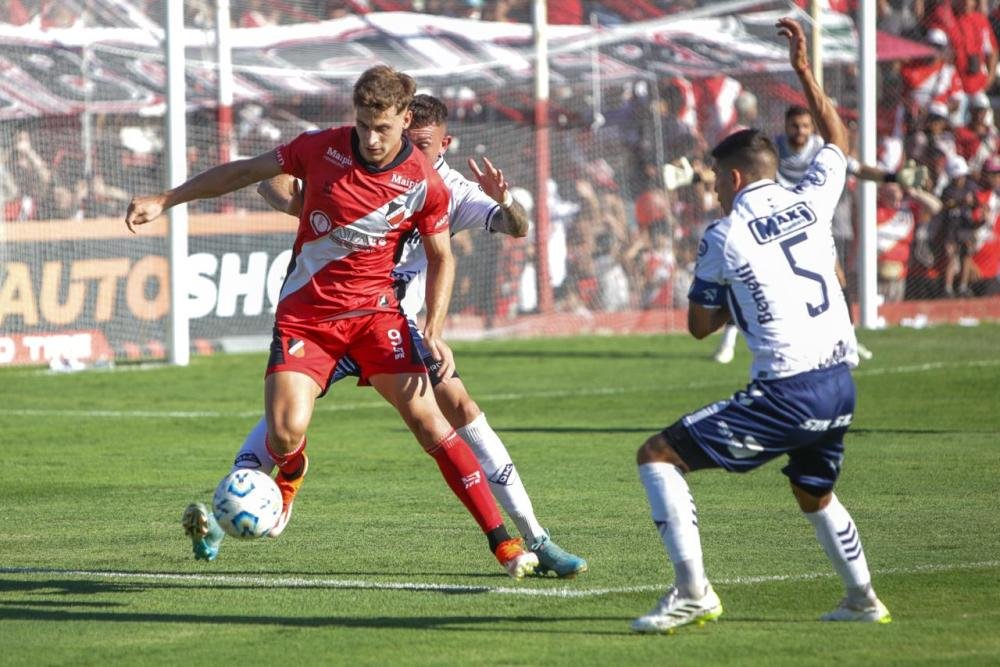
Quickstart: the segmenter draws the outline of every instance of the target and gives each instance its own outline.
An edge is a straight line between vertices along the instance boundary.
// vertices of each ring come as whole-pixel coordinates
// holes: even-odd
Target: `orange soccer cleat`
[[[533,573],[539,562],[538,556],[525,548],[523,540],[519,538],[513,538],[501,542],[496,548],[494,553],[497,559],[511,577],[518,580],[522,579],[525,575]]]
[[[268,534],[269,537],[278,537],[284,530],[290,520],[294,500],[301,486],[308,471],[308,458],[303,451],[303,464],[300,473],[293,479],[289,479],[280,469],[274,480],[281,493],[283,506],[278,521]]]

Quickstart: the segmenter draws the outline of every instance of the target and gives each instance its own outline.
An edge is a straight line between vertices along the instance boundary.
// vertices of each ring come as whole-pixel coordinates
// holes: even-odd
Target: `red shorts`
[[[292,371],[308,375],[322,388],[327,388],[337,362],[343,356],[350,355],[361,368],[361,384],[367,384],[370,376],[380,374],[427,373],[420,355],[412,340],[406,318],[398,312],[377,312],[370,314],[331,321],[314,323],[276,322],[265,376],[275,372]]]

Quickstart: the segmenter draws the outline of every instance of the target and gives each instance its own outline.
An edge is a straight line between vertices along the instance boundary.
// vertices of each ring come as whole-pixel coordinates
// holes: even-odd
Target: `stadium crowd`
[[[571,87],[553,90],[553,179],[547,187],[550,224],[548,271],[558,308],[567,311],[596,312],[685,306],[698,239],[705,224],[718,216],[707,153],[714,144],[734,130],[756,125],[778,134],[786,132],[785,109],[802,102],[762,76],[734,78],[723,74],[696,80],[667,74],[607,87],[599,110],[589,95]],[[928,56],[879,62],[883,93],[878,113],[879,169],[890,177],[878,186],[878,289],[886,301],[1000,294],[1000,138],[994,113],[1000,3],[971,0],[879,1],[879,29],[922,43]],[[0,195],[4,220],[80,219],[119,215],[136,184],[161,180],[163,136],[155,120],[98,113],[94,125],[95,141],[105,148],[91,166],[66,142],[45,142],[42,136],[77,119],[53,119],[10,124],[12,150],[0,159]],[[535,310],[539,303],[533,244],[497,239],[455,238],[460,267],[454,300],[455,311],[501,317]],[[528,21],[529,1],[364,0],[246,0],[232,18],[240,26],[290,23],[371,11],[412,10],[487,20]],[[522,140],[497,159],[514,184],[534,182],[531,126],[496,102],[472,91],[435,91],[452,106],[455,165],[474,152],[495,155],[498,147],[482,145],[483,126],[513,128]],[[248,104],[236,109],[235,129],[238,153],[247,156],[289,140],[303,130],[340,121],[327,106],[301,97],[269,106]],[[592,13],[606,22],[640,20],[700,4],[657,1],[622,3],[607,0],[548,4],[571,12],[556,22],[588,22]],[[81,3],[20,0],[0,0],[0,16],[9,23],[68,27],[80,20]],[[847,276],[856,274],[854,178],[838,211],[836,232]],[[210,133],[189,149],[189,171],[194,174],[217,161],[218,150]],[[203,211],[243,208],[264,210],[264,204],[248,193],[196,205]],[[210,3],[184,3],[190,24],[211,20]],[[924,184],[893,178],[911,162],[926,169]],[[201,110],[189,122],[191,127],[214,127],[214,110]],[[163,0],[137,1],[150,17],[160,15]],[[535,189],[522,187],[517,190],[527,209],[533,209]],[[830,8],[852,12],[856,2],[830,0]],[[843,99],[842,115],[852,118],[851,105]]]

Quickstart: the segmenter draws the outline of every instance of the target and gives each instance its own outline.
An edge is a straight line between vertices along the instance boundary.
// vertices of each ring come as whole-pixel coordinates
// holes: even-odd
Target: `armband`
[[[883,183],[894,183],[898,182],[898,172],[886,172],[883,177]]]
[[[506,210],[510,209],[514,202],[513,196],[509,190],[505,190],[503,201],[500,204],[501,207]]]

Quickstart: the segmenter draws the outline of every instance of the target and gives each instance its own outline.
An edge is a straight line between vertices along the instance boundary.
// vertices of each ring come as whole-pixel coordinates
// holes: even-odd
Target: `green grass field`
[[[673,578],[633,464],[638,444],[683,413],[723,397],[745,384],[748,355],[743,348],[729,367],[710,361],[715,340],[697,342],[684,336],[580,338],[454,345],[462,376],[513,455],[540,517],[557,542],[589,559],[590,571],[574,581],[534,578],[515,583],[500,571],[472,520],[445,487],[434,464],[372,390],[341,384],[319,404],[310,433],[311,469],[289,528],[279,540],[227,541],[216,563],[194,562],[178,521],[188,501],[208,499],[261,407],[263,354],[195,358],[189,368],[128,368],[60,375],[32,369],[0,370],[0,432],[5,458],[0,487],[0,662],[4,665],[618,665],[1000,665],[1000,520],[996,511],[1000,474],[1000,325],[871,332],[862,337],[877,355],[857,370],[859,401],[839,494],[860,528],[877,590],[895,617],[891,626],[824,624],[814,620],[839,602],[841,589],[775,462],[745,477],[705,471],[688,478],[698,506],[707,568],[727,611],[718,623],[664,637],[630,634],[629,621],[648,610]]]

